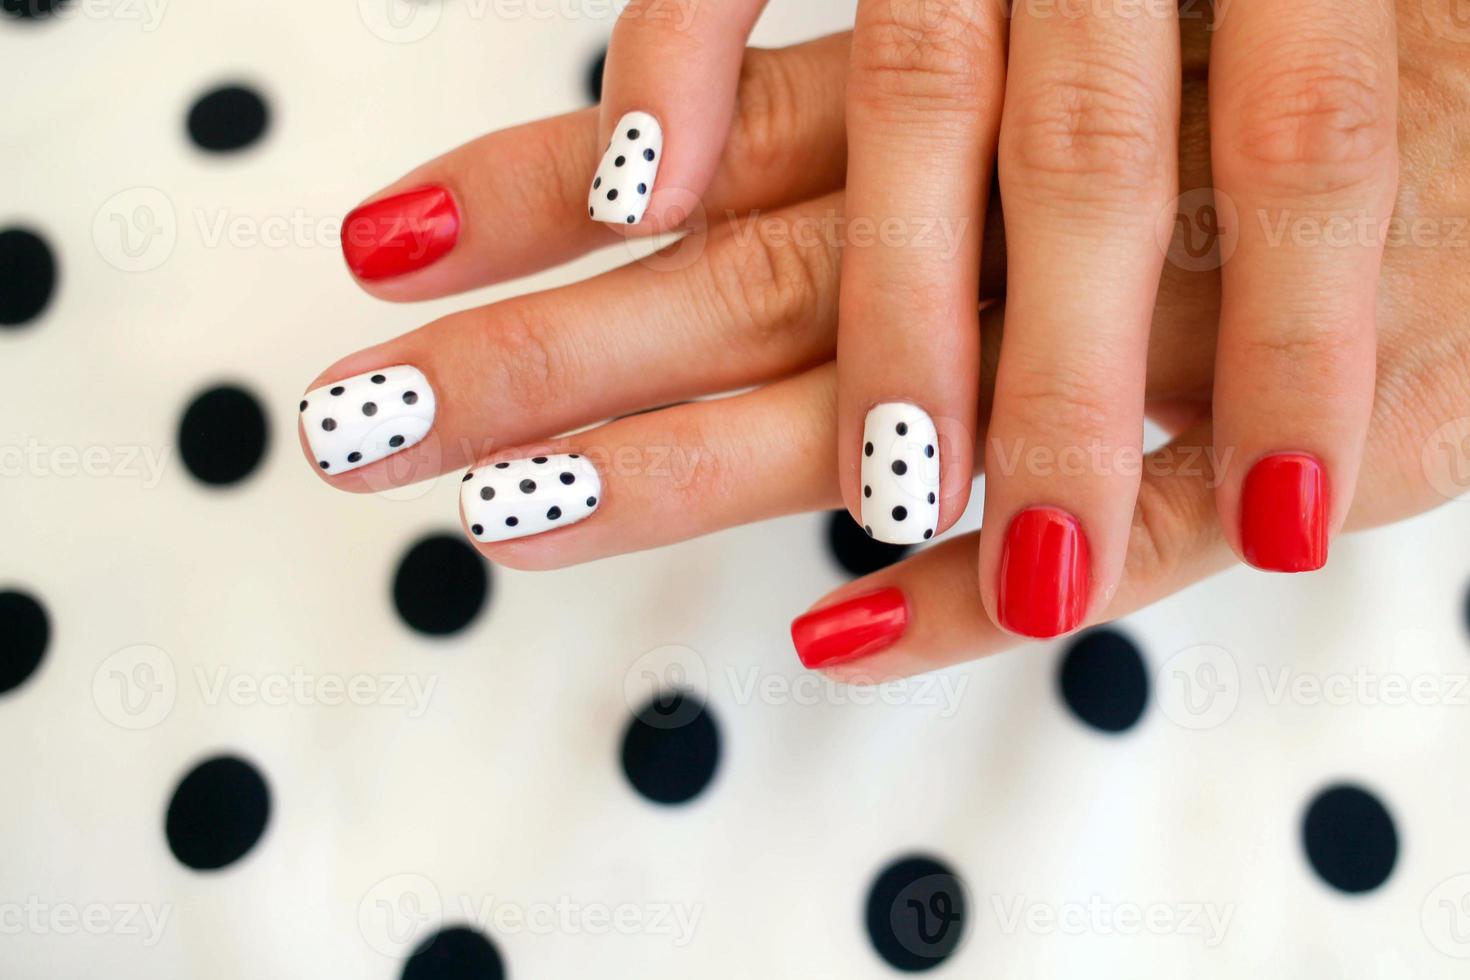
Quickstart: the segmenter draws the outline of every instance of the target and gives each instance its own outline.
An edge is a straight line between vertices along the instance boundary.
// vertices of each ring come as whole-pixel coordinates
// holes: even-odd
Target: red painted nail
[[[891,645],[901,637],[908,625],[908,608],[903,593],[895,588],[886,588],[799,616],[791,625],[791,635],[799,657],[805,667],[814,668],[834,665],[873,654]]]
[[[354,210],[345,219],[342,232],[342,247],[349,268],[358,278],[371,281],[394,277],[428,266],[450,251],[456,243],[460,226],[459,215],[453,198],[444,187],[431,185],[370,203]]]
[[[1089,589],[1090,558],[1086,537],[1075,517],[1057,508],[1038,507],[1020,511],[1012,520],[1006,534],[999,571],[998,602],[1000,625],[1013,633],[1036,638],[1050,638],[1077,628],[1085,616]]]
[[[1253,465],[1244,481],[1241,505],[1242,549],[1247,562],[1260,569],[1284,572],[1301,572],[1320,569],[1327,561],[1329,492],[1325,470],[1316,458],[1303,453],[1280,453],[1264,457]]]

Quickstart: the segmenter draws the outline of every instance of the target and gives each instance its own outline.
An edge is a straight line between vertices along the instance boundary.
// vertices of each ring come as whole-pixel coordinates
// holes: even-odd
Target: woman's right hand
[[[842,224],[844,37],[747,56],[731,138],[703,202],[706,224],[672,247],[588,281],[459,313],[339,361],[320,376],[308,397],[328,397],[336,382],[410,364],[433,390],[425,434],[347,470],[317,465],[339,448],[332,433],[303,432],[303,446],[321,475],[341,490],[376,491],[471,466],[461,503],[467,530],[488,558],[518,568],[554,567],[673,542],[768,516],[838,507],[834,351],[838,254],[868,245]],[[1455,475],[1449,467],[1470,465],[1470,370],[1470,333],[1463,322],[1469,195],[1448,179],[1456,130],[1470,115],[1470,60],[1463,44],[1438,34],[1434,2],[1400,15],[1402,185],[1397,227],[1408,228],[1407,242],[1390,241],[1381,286],[1379,380],[1367,455],[1348,527],[1385,523],[1443,502]],[[486,136],[419,168],[349,217],[343,239],[354,268],[375,270],[363,286],[387,300],[425,299],[531,273],[608,243],[608,233],[584,220],[585,177],[600,152],[594,109]],[[979,605],[974,541],[967,534],[844,588],[820,604],[827,616],[805,617],[808,665],[833,667],[846,676],[890,676],[921,671],[1012,645]],[[1143,480],[1123,581],[1093,621],[1115,617],[1188,585],[1231,561],[1215,513],[1209,423],[1203,420],[1142,462]],[[1148,395],[1155,416],[1179,419],[1208,413],[1219,298],[1219,270],[1175,243],[1159,295],[1149,356]],[[517,476],[553,454],[576,454],[596,472],[573,475],[599,485],[576,512],[539,494],[484,496],[496,462],[513,462]],[[1209,188],[1203,72],[1207,35],[1186,30],[1181,187]],[[902,632],[883,636],[883,653],[832,630],[863,611],[849,600],[895,588],[904,612]],[[985,310],[983,420],[1004,309],[1000,302]],[[1005,249],[991,225],[981,293],[1000,299]],[[755,386],[741,395],[656,409],[660,405]],[[507,529],[512,504],[539,508]],[[1209,195],[1186,191],[1184,202],[1204,206]]]

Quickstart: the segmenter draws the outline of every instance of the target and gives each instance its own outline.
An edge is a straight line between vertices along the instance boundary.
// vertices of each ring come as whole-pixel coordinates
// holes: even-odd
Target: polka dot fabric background
[[[522,574],[485,565],[453,526],[458,476],[374,498],[334,494],[307,471],[293,433],[299,393],[325,363],[453,308],[587,275],[607,256],[479,295],[407,308],[373,302],[351,286],[338,254],[335,223],[354,202],[424,159],[484,131],[589,103],[610,22],[598,4],[369,0],[322,3],[2,0],[0,58],[13,84],[0,106],[0,504],[0,729],[7,805],[0,807],[0,976],[22,978],[882,977],[921,970],[949,976],[1225,977],[1462,977],[1470,963],[1470,789],[1463,749],[1470,737],[1470,508],[1456,503],[1407,524],[1339,542],[1327,573],[1288,580],[1237,569],[1109,628],[875,691],[835,688],[799,668],[785,630],[806,599],[903,553],[871,544],[845,515],[806,515],[557,573]],[[843,26],[850,3],[775,3],[757,40],[782,44]]]

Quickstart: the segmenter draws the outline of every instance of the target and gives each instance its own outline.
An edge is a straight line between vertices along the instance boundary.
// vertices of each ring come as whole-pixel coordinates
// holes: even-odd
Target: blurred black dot
[[[188,133],[193,142],[202,149],[213,152],[227,152],[241,149],[259,140],[268,125],[269,112],[263,97],[251,88],[239,85],[227,85],[210,90],[198,98],[189,111],[187,122]]]
[[[1367,892],[1383,884],[1392,872],[1398,852],[1398,839],[1393,820],[1383,804],[1372,794],[1356,786],[1334,785],[1321,792],[1309,805],[1303,823],[1303,844],[1312,867],[1321,878],[1333,887],[1348,893]]]
[[[253,766],[236,756],[219,756],[201,763],[185,776],[174,792],[166,813],[165,830],[170,848],[177,859],[185,866],[199,870],[213,870],[229,865],[247,853],[261,837],[269,818],[270,796],[265,781]]]
[[[453,926],[441,930],[430,936],[419,945],[405,963],[401,975],[401,980],[501,980],[505,975],[503,964],[495,946],[481,933],[466,926]]]
[[[48,645],[50,631],[49,620],[44,609],[36,599],[25,593],[7,590],[0,592],[0,693],[10,691],[24,682],[39,666]]]
[[[586,80],[591,101],[597,103],[601,101],[603,85],[603,78],[607,55],[607,49],[603,48],[594,59],[588,70]]]
[[[880,873],[870,888],[866,908],[866,928],[875,951],[892,967],[904,972],[921,972],[940,965],[956,951],[964,939],[968,912],[966,892],[961,879],[942,862],[926,856],[909,856],[891,863]]]
[[[432,635],[452,634],[466,627],[483,608],[489,589],[489,573],[484,559],[458,535],[434,534],[423,538],[413,545],[400,561],[394,578],[393,597],[399,615],[408,626],[420,632]]]
[[[178,444],[181,457],[188,470],[199,480],[209,485],[228,485],[245,478],[258,466],[266,451],[268,440],[266,417],[258,400],[244,389],[230,384],[209,389],[196,396],[186,408],[179,425]]]
[[[1129,638],[1114,629],[1100,628],[1087,631],[1072,640],[1061,662],[1058,678],[1060,693],[1071,711],[1083,722],[1097,729],[1111,733],[1122,732],[1133,726],[1142,715],[1148,698],[1149,682],[1142,656]]]
[[[707,706],[693,693],[686,691],[668,691],[656,696],[631,719],[622,741],[621,760],[625,774],[637,793],[656,803],[675,804],[686,802],[701,793],[712,779],[719,761],[720,741],[718,729]]]
[[[36,232],[21,228],[7,228],[0,232],[0,327],[14,327],[31,321],[43,311],[53,294],[56,280],[56,266],[51,249]]]
[[[6,14],[21,19],[39,19],[47,17],[65,4],[68,0],[0,0],[0,9]]]
[[[842,568],[855,577],[860,577],[882,569],[901,560],[910,550],[909,546],[879,542],[869,536],[862,527],[856,524],[845,510],[831,511],[828,518],[827,539],[833,557]]]

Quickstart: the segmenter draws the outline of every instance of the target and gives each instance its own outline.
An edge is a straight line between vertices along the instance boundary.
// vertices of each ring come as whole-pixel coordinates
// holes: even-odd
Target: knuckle
[[[768,179],[770,173],[785,171],[793,165],[792,150],[797,144],[791,136],[798,132],[801,113],[801,97],[790,59],[778,56],[783,53],[752,50],[742,64],[735,117],[724,158],[728,166],[738,167],[742,177],[755,181]]]
[[[987,66],[1004,43],[989,3],[984,0],[882,0],[862,10],[852,38],[849,100],[855,110],[886,118],[910,118],[915,111],[950,112],[972,118],[988,91]]]
[[[1382,77],[1374,59],[1356,47],[1316,45],[1317,50],[1292,51],[1271,68],[1250,73],[1226,116],[1222,138],[1243,177],[1263,186],[1298,193],[1326,193],[1352,187],[1368,180],[1392,154],[1395,140],[1394,112],[1386,94],[1391,92],[1390,80]]]
[[[1180,497],[1181,492],[1192,493],[1208,505],[1210,494],[1198,493],[1197,488],[1177,480],[1144,480],[1139,483],[1125,564],[1125,578],[1139,585],[1168,583],[1175,578],[1185,557],[1198,551],[1199,528],[1213,525],[1203,513],[1193,512]]]
[[[1173,149],[1165,145],[1170,128],[1145,78],[1127,67],[1078,61],[1062,67],[1058,76],[1027,87],[1008,102],[1001,136],[1002,173],[1010,172],[1007,184],[1030,189],[1033,193],[1064,200],[1128,200],[1159,195],[1169,184],[1165,166],[1173,161]]]
[[[793,346],[809,345],[815,328],[829,319],[827,310],[836,291],[836,261],[833,247],[819,235],[813,244],[795,241],[786,216],[759,216],[747,237],[727,236],[706,265],[710,304],[722,333],[747,345],[754,356],[787,356]]]
[[[572,352],[554,340],[559,334],[557,320],[532,302],[512,302],[496,308],[495,315],[482,329],[480,342],[489,348],[470,359],[475,363],[488,366],[497,374],[491,387],[519,408],[529,413],[539,411],[562,396],[575,381],[577,359]]]
[[[1362,339],[1352,331],[1333,326],[1307,325],[1280,328],[1251,335],[1242,339],[1244,363],[1277,365],[1308,391],[1321,388],[1337,389],[1341,379],[1352,374],[1351,369],[1361,359],[1363,352]]]
[[[1016,431],[1040,435],[1036,437],[1054,445],[1064,445],[1079,442],[1114,430],[1113,424],[1120,402],[1116,388],[1106,384],[1102,374],[1086,375],[1054,363],[1035,370],[1025,370],[1019,379],[1009,380],[1005,391],[1006,411],[1013,415]]]

